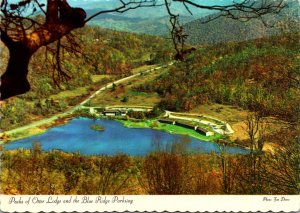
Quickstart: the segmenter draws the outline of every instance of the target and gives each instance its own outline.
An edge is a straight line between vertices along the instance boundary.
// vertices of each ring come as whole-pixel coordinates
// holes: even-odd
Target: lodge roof
[[[126,113],[126,111],[122,110],[107,110],[103,111],[103,113]]]
[[[160,118],[159,121],[160,121],[164,122],[162,121],[168,122],[172,122],[176,121],[176,120],[168,118]]]
[[[198,126],[196,130],[199,130],[205,133],[209,132],[209,131],[203,128],[199,127]]]

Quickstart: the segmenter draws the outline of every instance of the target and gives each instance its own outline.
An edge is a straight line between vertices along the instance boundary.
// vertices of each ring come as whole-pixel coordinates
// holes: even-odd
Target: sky
[[[107,2],[114,2],[118,3],[120,1],[118,0],[69,0],[69,3],[72,5],[76,6],[80,6],[84,8],[84,6],[89,7],[89,8],[96,3]],[[233,0],[194,0],[194,2],[201,3],[205,5],[212,5],[221,4],[221,5],[225,3],[228,4],[233,2]]]
[[[119,0],[68,0],[69,4],[73,6],[82,7],[88,9],[92,9],[95,4],[103,2],[112,3],[114,2],[119,3]],[[234,0],[192,0],[192,1],[206,5],[212,5],[221,4],[221,5],[226,3],[226,4],[234,2],[232,1]],[[19,2],[22,0],[9,0],[10,3],[14,3]],[[39,0],[39,2],[46,2],[46,0]],[[162,0],[157,0],[160,1],[164,1]],[[236,0],[234,1],[239,1],[240,0]]]

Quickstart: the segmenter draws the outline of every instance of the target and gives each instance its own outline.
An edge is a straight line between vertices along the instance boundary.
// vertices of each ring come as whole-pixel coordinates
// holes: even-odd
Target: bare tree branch
[[[1,77],[1,85],[0,87],[1,99],[3,99],[27,92],[30,87],[27,81],[28,65],[31,57],[40,47],[45,46],[58,41],[56,49],[46,48],[49,52],[56,54],[56,68],[60,69],[60,51],[68,50],[76,52],[73,45],[66,46],[60,42],[62,38],[70,34],[74,29],[83,27],[89,21],[99,15],[107,13],[122,13],[139,8],[165,6],[166,10],[170,17],[171,31],[171,37],[175,49],[177,53],[175,58],[179,60],[184,60],[186,54],[194,50],[194,48],[188,49],[185,44],[187,37],[179,21],[179,15],[172,11],[171,3],[182,3],[186,9],[188,13],[192,14],[191,8],[204,9],[219,12],[221,14],[210,19],[212,20],[222,16],[245,21],[255,18],[260,18],[264,15],[270,13],[278,13],[284,6],[283,0],[274,1],[270,0],[262,0],[259,2],[252,0],[244,0],[239,3],[234,2],[228,5],[202,5],[201,1],[183,0],[119,0],[120,5],[115,8],[106,10],[100,11],[87,18],[86,13],[82,8],[74,8],[69,5],[67,0],[47,0],[47,6],[44,10],[45,5],[38,0],[20,0],[18,1],[2,0],[1,5],[0,21],[1,39],[8,48],[10,52],[10,59],[6,71]],[[57,73],[59,77],[68,78],[67,74],[61,71]],[[39,17],[34,17],[33,14],[39,14]],[[18,66],[16,65],[15,61],[19,61]],[[24,61],[19,58],[23,56]],[[22,80],[24,84],[18,82]],[[41,14],[45,15],[41,18]],[[72,40],[66,39],[70,42]]]

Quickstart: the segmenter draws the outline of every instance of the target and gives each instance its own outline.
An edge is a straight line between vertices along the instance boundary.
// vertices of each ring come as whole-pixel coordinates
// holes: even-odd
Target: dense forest
[[[299,52],[300,48],[299,43],[299,34],[289,34],[289,35],[274,37],[267,39],[258,39],[253,41],[236,43],[223,43],[211,46],[200,48],[196,51],[184,62],[172,67],[168,74],[161,75],[153,81],[135,88],[138,91],[155,91],[159,93],[163,99],[159,104],[160,108],[178,111],[187,111],[192,109],[198,105],[212,102],[225,104],[236,105],[254,111],[259,111],[265,116],[274,116],[290,122],[296,122],[299,118],[299,77],[300,63]]]
[[[0,122],[0,128],[3,130],[11,129],[28,123],[28,119],[38,118],[56,113],[62,111],[68,107],[77,104],[82,99],[101,86],[115,78],[130,75],[133,68],[150,63],[163,63],[170,60],[173,51],[169,42],[162,38],[148,35],[138,35],[130,33],[107,30],[97,27],[87,27],[77,30],[74,34],[80,51],[73,54],[68,53],[64,53],[63,58],[62,68],[72,78],[67,81],[62,81],[57,85],[52,78],[54,68],[52,62],[54,57],[52,56],[50,51],[43,48],[34,55],[29,66],[29,79],[31,86],[31,91],[23,95],[8,100],[1,103],[0,113],[3,115]],[[54,95],[63,91],[74,91],[74,96],[69,97],[59,96],[57,99]],[[4,61],[8,61],[8,51],[2,45],[1,57]],[[2,62],[0,69],[4,71],[6,65]],[[95,83],[94,78],[105,76]],[[49,54],[46,59],[46,52]]]

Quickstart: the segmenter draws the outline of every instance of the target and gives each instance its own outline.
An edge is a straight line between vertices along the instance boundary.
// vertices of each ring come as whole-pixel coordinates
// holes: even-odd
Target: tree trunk
[[[30,90],[30,85],[27,79],[29,61],[33,53],[27,46],[20,42],[16,42],[7,48],[9,48],[9,59],[6,71],[1,77],[0,92],[0,100],[2,100],[21,94],[25,93]]]
[[[48,0],[46,16],[46,23],[40,26],[36,29],[25,35],[15,36],[14,40],[10,34],[1,28],[0,33],[1,41],[6,45],[10,52],[8,65],[5,73],[1,76],[0,95],[0,100],[2,100],[21,94],[25,93],[30,90],[30,85],[27,79],[29,61],[34,52],[36,52],[40,47],[45,46],[56,41],[69,34],[74,29],[83,27],[85,24],[86,13],[83,9],[70,7],[66,0]]]

